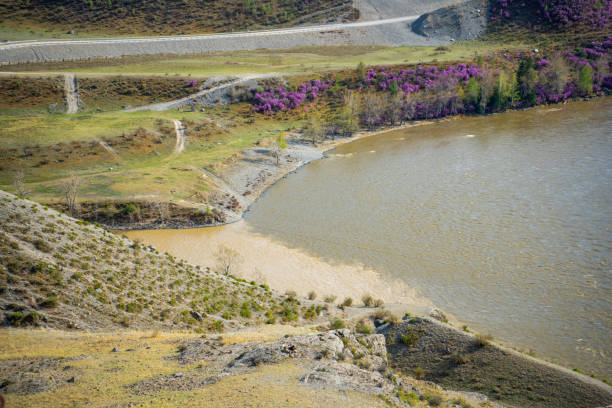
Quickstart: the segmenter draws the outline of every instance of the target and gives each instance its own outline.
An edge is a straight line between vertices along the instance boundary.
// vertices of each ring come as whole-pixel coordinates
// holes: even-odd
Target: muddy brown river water
[[[131,234],[192,261],[210,265],[216,245],[223,243],[244,253],[243,276],[264,280],[282,290],[292,288],[303,294],[312,287],[321,294],[332,293],[356,297],[368,292],[424,308],[435,305],[476,331],[490,333],[504,342],[535,351],[536,355],[610,379],[612,371],[612,97],[597,100],[482,117],[467,118],[392,132],[359,140],[328,152],[328,158],[309,165],[273,186],[253,206],[243,222],[236,225],[205,230],[136,232]]]

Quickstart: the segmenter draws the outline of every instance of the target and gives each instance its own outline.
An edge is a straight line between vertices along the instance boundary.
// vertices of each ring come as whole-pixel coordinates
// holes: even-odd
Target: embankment
[[[612,401],[612,387],[586,376],[552,364],[541,361],[491,343],[485,338],[474,336],[438,322],[419,318],[410,318],[399,324],[382,327],[377,331],[386,337],[390,365],[404,374],[422,376],[424,380],[432,381],[446,388],[457,389],[482,393],[495,400],[514,406],[563,408],[608,406]]]

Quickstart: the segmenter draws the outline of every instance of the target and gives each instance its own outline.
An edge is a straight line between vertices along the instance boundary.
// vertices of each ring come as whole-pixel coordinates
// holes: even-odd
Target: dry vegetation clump
[[[77,77],[79,97],[86,110],[97,108],[108,109],[116,109],[126,106],[137,106],[183,98],[199,91],[198,83],[190,78],[160,77],[120,77],[105,77],[99,78]]]
[[[64,102],[64,79],[61,77],[0,77],[0,96],[1,94],[0,105],[0,109],[47,109],[51,105],[62,105]]]

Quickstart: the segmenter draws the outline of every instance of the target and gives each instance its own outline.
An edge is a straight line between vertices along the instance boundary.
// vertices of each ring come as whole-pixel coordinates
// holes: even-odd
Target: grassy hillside
[[[32,30],[36,32],[65,33],[74,31],[78,35],[92,34],[99,35],[160,35],[205,33],[279,27],[303,23],[322,22],[339,18],[354,19],[359,15],[352,7],[352,2],[347,0],[203,0],[167,0],[163,1],[131,0],[68,0],[60,2],[49,0],[8,0],[0,3],[0,25],[7,35],[15,35],[20,31]]]

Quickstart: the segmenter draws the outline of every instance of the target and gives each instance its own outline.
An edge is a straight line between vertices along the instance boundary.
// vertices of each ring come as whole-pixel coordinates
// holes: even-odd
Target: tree
[[[475,77],[471,77],[468,81],[466,92],[466,101],[470,104],[474,105],[475,107],[478,106],[480,98],[480,85],[478,81]]]
[[[236,251],[224,245],[220,245],[216,254],[217,266],[219,273],[229,276],[232,272],[235,269],[244,261],[240,254]]]
[[[388,99],[388,115],[392,126],[403,123],[405,110],[404,105],[405,101],[402,93],[397,93],[394,95],[390,95]]]
[[[167,202],[157,201],[153,203],[153,207],[155,208],[158,213],[160,224],[164,225],[167,220],[169,217],[169,206]]]
[[[584,65],[579,72],[578,85],[580,90],[583,95],[590,95],[593,91],[593,71],[592,67],[588,64]]]
[[[281,132],[278,136],[278,137],[273,140],[273,144],[272,151],[276,159],[276,165],[279,166],[280,164],[280,156],[283,150],[287,149],[287,143],[285,139],[284,132]]]
[[[338,120],[340,128],[344,134],[350,135],[359,128],[359,113],[361,100],[359,92],[348,92],[344,97],[344,102],[340,111]]]
[[[383,98],[379,95],[373,92],[368,92],[363,95],[363,100],[361,113],[362,119],[364,123],[369,129],[373,129],[375,127],[380,124],[383,115],[385,110],[385,102]]]
[[[536,89],[537,73],[534,67],[534,59],[531,57],[521,60],[517,74],[519,95],[522,101],[526,103],[528,106],[532,106],[536,104]]]
[[[550,89],[556,94],[562,94],[565,89],[570,77],[570,69],[567,63],[563,57],[558,55],[551,59],[550,63],[549,78],[548,80]]]
[[[25,185],[25,175],[24,171],[20,169],[16,171],[14,175],[13,182],[16,192],[17,195],[23,197],[27,196],[29,192],[26,190]]]
[[[77,211],[77,206],[76,199],[78,194],[78,190],[81,184],[82,184],[81,179],[77,177],[73,172],[69,177],[60,187],[63,193],[67,208],[68,211],[71,216],[75,216]]]
[[[366,68],[363,62],[360,61],[357,66],[356,69],[356,73],[359,78],[363,78],[365,76],[366,72]]]
[[[505,110],[508,106],[512,97],[512,84],[509,80],[504,71],[501,71],[498,76],[495,82],[495,87],[493,91],[490,102],[490,106],[493,111],[498,111]]]
[[[305,128],[303,133],[305,138],[310,139],[315,146],[317,142],[322,136],[323,134],[323,126],[320,120],[319,115],[313,114],[310,118]]]

